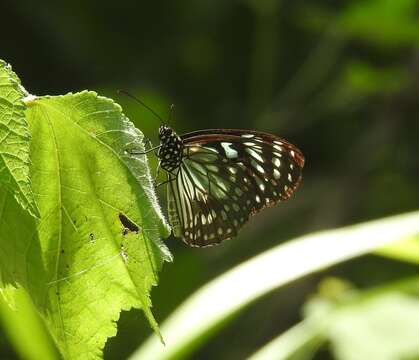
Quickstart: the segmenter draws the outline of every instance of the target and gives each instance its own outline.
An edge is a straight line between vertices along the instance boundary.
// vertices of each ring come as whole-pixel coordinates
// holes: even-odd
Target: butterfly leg
[[[159,176],[161,166],[159,161],[157,168],[156,173],[154,177],[153,181],[156,182]]]
[[[150,138],[146,137],[144,137],[144,141],[146,145],[149,149],[153,147],[153,145]]]
[[[131,150],[128,152],[132,155],[144,155],[154,151],[157,157],[158,153],[156,150],[158,150],[161,146],[161,144],[156,146],[154,146],[149,138],[145,138],[146,147],[149,147],[143,151]]]
[[[175,177],[170,177],[166,180],[162,182],[157,184],[156,187],[157,189],[160,186],[171,182],[177,180],[177,174],[175,174],[171,172],[170,173]]]
[[[145,138],[146,143],[148,144],[149,148],[147,151],[149,151],[153,150],[156,156],[158,156],[158,150],[161,146],[161,145],[153,147],[153,145],[150,139],[148,138],[149,137]]]

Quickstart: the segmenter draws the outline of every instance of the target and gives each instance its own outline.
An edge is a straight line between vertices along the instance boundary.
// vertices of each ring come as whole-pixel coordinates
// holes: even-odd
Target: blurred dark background
[[[340,226],[418,208],[419,191],[418,122],[419,28],[418,0],[310,1],[239,0],[163,1],[45,1],[4,1],[0,2],[1,24],[0,57],[11,64],[27,90],[35,95],[58,94],[88,89],[113,98],[122,105],[126,114],[146,136],[156,142],[159,122],[152,114],[131,100],[117,95],[117,89],[124,89],[139,97],[163,117],[167,117],[171,103],[176,105],[170,125],[180,133],[212,127],[246,128],[271,132],[284,137],[301,148],[306,157],[303,185],[293,199],[252,219],[237,238],[218,247],[206,249],[191,249],[174,239],[166,241],[174,256],[174,263],[165,265],[158,287],[152,291],[154,313],[160,322],[196,288],[240,262],[293,237],[317,230]],[[301,306],[324,273],[301,280],[269,296],[242,314],[194,355],[200,359],[228,359],[244,357],[298,320]],[[412,266],[368,256],[334,268],[328,272],[345,277],[362,288],[418,271]],[[131,353],[151,332],[140,311],[122,313],[117,337],[110,339],[105,350],[105,359],[120,359]],[[13,351],[4,335],[0,335],[2,358],[13,358]],[[166,197],[163,191],[159,193],[163,207]]]

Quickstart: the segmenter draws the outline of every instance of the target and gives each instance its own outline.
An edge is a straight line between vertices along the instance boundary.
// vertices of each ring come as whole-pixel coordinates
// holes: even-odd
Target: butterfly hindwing
[[[247,222],[250,216],[258,212],[264,207],[273,205],[290,197],[300,182],[304,158],[301,152],[294,146],[283,139],[270,134],[244,130],[222,130],[199,131],[183,135],[183,159],[176,173],[169,173],[168,197],[169,207],[169,218],[174,230],[174,234],[193,246],[203,246],[215,244],[236,235],[237,231]]]

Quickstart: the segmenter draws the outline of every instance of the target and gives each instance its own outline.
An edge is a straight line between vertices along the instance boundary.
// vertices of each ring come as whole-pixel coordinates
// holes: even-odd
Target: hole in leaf
[[[124,236],[128,234],[129,232],[133,232],[137,234],[138,234],[139,230],[139,227],[128,218],[128,217],[121,213],[119,213],[119,219],[123,227],[123,229],[122,233]]]

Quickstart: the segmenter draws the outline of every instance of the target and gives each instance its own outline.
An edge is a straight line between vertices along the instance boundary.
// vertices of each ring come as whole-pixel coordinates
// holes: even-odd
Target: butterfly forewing
[[[184,145],[182,161],[176,173],[168,173],[169,179],[169,218],[174,230],[174,234],[193,246],[203,246],[215,244],[236,235],[237,231],[246,223],[249,217],[267,206],[273,205],[280,201],[288,199],[297,187],[301,179],[301,172],[304,165],[304,157],[297,148],[283,139],[270,134],[255,131],[222,129],[199,131],[180,136]]]

